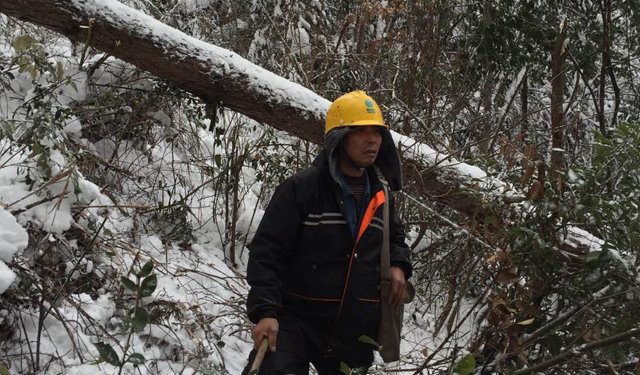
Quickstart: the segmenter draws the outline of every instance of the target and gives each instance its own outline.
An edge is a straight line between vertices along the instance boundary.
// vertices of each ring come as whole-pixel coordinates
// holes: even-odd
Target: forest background
[[[0,0],[0,374],[169,374],[240,374],[251,346],[244,309],[247,246],[276,185],[310,163],[319,149],[321,116],[313,117],[342,93],[361,88],[377,99],[397,139],[404,162],[405,191],[397,196],[413,257],[417,298],[406,310],[402,361],[386,366],[379,359],[369,372],[448,373],[640,374],[639,257],[640,101],[640,2],[627,0],[519,1],[279,1],[175,0],[81,1]],[[187,69],[153,50],[135,29],[147,23],[164,36],[183,35],[150,22],[154,19],[193,37],[175,49],[215,51],[197,39],[231,51],[222,72],[211,71],[213,91],[207,91],[188,74],[202,74],[197,63]],[[260,71],[252,85],[228,73],[242,63],[240,56],[299,86]],[[128,37],[104,48],[104,24],[119,17],[131,21],[119,25]]]

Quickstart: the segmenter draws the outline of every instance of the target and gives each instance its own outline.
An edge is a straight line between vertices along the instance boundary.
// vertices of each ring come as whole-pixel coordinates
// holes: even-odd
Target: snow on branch
[[[322,141],[322,125],[329,102],[305,88],[289,81],[250,62],[233,52],[196,39],[116,0],[16,0],[0,3],[0,12],[50,29],[65,35],[74,41],[88,44],[95,48],[119,58],[193,93],[209,103],[218,103],[254,119],[304,139],[318,143]]]

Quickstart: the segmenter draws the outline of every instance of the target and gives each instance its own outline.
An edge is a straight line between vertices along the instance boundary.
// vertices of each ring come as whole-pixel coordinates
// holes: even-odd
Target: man
[[[259,373],[266,375],[293,374],[308,375],[311,362],[320,375],[340,374],[340,361],[352,368],[369,367],[373,360],[373,346],[359,339],[364,335],[376,340],[380,317],[380,253],[383,235],[382,205],[386,204],[382,186],[373,167],[377,165],[393,191],[401,188],[400,161],[389,130],[375,101],[361,90],[342,95],[332,103],[326,117],[324,149],[309,168],[289,178],[276,189],[250,246],[247,279],[251,287],[247,302],[248,316],[256,325],[252,332],[255,348],[267,339],[270,351],[266,354]],[[391,210],[390,241],[392,290],[389,299],[393,305],[401,305],[406,279],[412,274],[408,248],[404,242],[404,230],[393,210],[393,203],[389,202]],[[255,349],[250,356],[247,372],[255,355]]]

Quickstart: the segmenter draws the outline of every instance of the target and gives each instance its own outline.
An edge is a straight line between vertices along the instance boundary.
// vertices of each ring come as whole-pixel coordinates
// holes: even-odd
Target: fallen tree
[[[16,0],[0,2],[0,12],[63,34],[73,41],[85,44],[121,59],[200,97],[205,102],[215,107],[220,105],[304,140],[319,144],[323,142],[324,117],[330,102],[307,89],[253,64],[231,51],[201,41],[172,28],[153,18],[113,0],[86,0],[82,1],[64,0]],[[460,185],[470,185],[470,179],[484,179],[487,175],[479,169],[450,159],[411,139],[395,134],[397,142],[403,146],[402,154],[406,161],[407,171],[415,178],[420,174],[420,190],[433,200],[481,220],[488,216],[499,217],[477,198],[462,189]]]

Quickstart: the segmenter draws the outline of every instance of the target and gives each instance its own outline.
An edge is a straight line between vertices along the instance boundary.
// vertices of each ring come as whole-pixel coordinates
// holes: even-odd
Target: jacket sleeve
[[[295,187],[291,177],[278,187],[265,211],[257,231],[249,247],[249,257],[247,269],[247,280],[250,286],[247,302],[247,311],[249,319],[255,324],[265,317],[276,318],[282,314],[282,295],[283,277],[289,261],[292,257],[302,224],[302,215],[296,199]]]
[[[394,200],[391,196],[390,214],[391,218],[390,233],[390,263],[392,267],[400,267],[403,271],[407,280],[412,276],[412,265],[410,259],[410,250],[408,246],[405,242],[405,234],[404,227],[400,219],[396,213]]]

